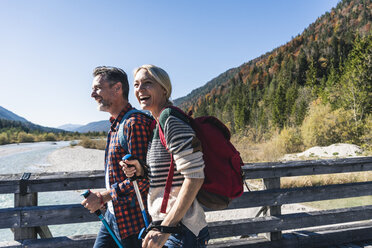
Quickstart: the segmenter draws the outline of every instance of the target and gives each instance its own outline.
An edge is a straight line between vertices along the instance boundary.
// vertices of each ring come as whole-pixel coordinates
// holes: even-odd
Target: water
[[[64,147],[69,146],[70,142],[68,141],[63,141],[59,142],[50,142],[28,143],[4,145],[0,146],[0,174],[25,173],[23,172],[37,173],[44,172],[45,168],[52,165],[49,164],[47,159],[48,155],[57,149]],[[38,205],[41,206],[50,205],[73,204],[80,203],[83,199],[80,195],[81,191],[62,191],[60,192],[46,192],[38,194]],[[49,226],[53,237],[86,234],[93,234],[98,232],[100,225],[100,221],[95,222],[61,225],[57,225]],[[14,206],[14,194],[0,194],[0,208],[10,208]],[[10,229],[0,229],[0,242],[13,240],[14,236]]]

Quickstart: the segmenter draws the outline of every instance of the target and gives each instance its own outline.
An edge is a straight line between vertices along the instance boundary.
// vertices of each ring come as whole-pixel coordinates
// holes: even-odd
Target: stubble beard
[[[100,111],[104,112],[108,112],[109,109],[112,104],[112,103],[109,102],[105,100],[103,100],[99,103],[98,104],[97,109]]]

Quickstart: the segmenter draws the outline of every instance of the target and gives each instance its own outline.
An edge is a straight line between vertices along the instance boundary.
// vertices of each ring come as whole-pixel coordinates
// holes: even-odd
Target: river
[[[46,167],[51,166],[47,159],[49,154],[58,149],[69,146],[70,141],[61,141],[59,142],[49,142],[27,143],[4,145],[0,146],[0,174],[25,173],[23,172],[37,173],[44,172]],[[76,204],[82,202],[81,192],[75,191],[64,191],[60,192],[47,192],[38,194],[38,205]],[[57,225],[49,226],[50,229],[54,237],[84,234],[93,234],[98,232],[100,224],[99,220],[98,222],[77,224]],[[10,208],[14,206],[14,194],[0,194],[0,208]],[[13,234],[10,229],[0,229],[0,242],[13,240]]]

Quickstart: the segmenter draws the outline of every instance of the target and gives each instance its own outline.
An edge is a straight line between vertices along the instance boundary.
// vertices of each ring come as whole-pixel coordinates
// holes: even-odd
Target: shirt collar
[[[115,119],[112,115],[109,120],[110,120],[111,124],[111,130],[114,131],[116,126],[117,126],[117,123],[120,123],[122,119],[127,112],[133,108],[131,104],[129,103],[128,103],[119,114],[117,118]]]

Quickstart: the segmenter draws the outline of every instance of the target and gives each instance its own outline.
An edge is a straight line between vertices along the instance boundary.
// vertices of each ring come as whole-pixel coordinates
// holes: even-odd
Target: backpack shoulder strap
[[[171,161],[169,169],[165,187],[163,198],[160,211],[162,213],[166,213],[167,206],[170,194],[174,173],[174,168],[175,168],[173,155],[171,153],[168,148],[163,130],[159,122],[159,129],[158,127],[159,132],[159,136],[161,143],[167,150],[170,154],[171,158]],[[188,117],[181,109],[180,109],[174,106],[167,107],[175,110],[183,115],[186,119],[187,121]]]
[[[132,114],[139,113],[144,115],[147,117],[152,119],[152,117],[148,114],[140,110],[134,109],[134,108],[130,110],[123,116],[123,117],[119,125],[118,133],[119,137],[119,142],[122,148],[124,148],[125,151],[129,150],[128,149],[126,137],[124,135],[124,121],[129,118]]]

